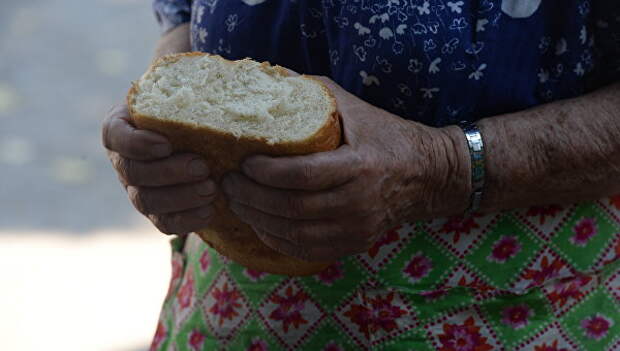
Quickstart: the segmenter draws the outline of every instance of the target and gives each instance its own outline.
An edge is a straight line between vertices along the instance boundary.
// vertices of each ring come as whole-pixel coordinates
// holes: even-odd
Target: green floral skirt
[[[296,278],[268,274],[247,269],[218,254],[194,235],[172,241],[172,279],[150,350],[330,350],[430,350],[453,351],[527,350],[535,351],[620,350],[620,196],[596,202],[563,207],[550,206],[468,217],[458,217],[418,223],[405,223],[390,230],[366,253],[345,258],[315,276]]]

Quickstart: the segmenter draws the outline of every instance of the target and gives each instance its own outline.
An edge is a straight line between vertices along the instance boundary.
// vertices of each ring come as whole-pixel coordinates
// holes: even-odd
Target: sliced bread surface
[[[247,59],[235,61],[226,60],[218,56],[201,53],[186,53],[165,56],[155,61],[143,76],[130,89],[127,100],[133,123],[139,128],[152,130],[167,137],[176,151],[194,152],[204,156],[210,168],[211,176],[218,185],[224,173],[240,170],[240,164],[247,157],[254,154],[265,154],[274,156],[299,155],[332,150],[340,146],[341,130],[334,97],[326,86],[319,81],[307,76],[291,76],[288,71],[280,67]],[[297,275],[313,274],[328,266],[330,262],[306,262],[277,252],[264,244],[256,235],[250,226],[242,222],[229,210],[225,196],[218,192],[214,203],[215,211],[211,225],[197,232],[200,237],[225,256],[249,268],[274,274]]]

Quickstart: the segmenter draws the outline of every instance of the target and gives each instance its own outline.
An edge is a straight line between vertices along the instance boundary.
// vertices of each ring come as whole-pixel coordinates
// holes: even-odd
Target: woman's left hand
[[[464,136],[458,127],[434,128],[406,120],[369,104],[349,93],[328,78],[317,77],[329,87],[335,96],[343,127],[344,144],[332,151],[292,157],[274,157],[258,155],[247,158],[242,165],[242,173],[228,173],[222,182],[222,187],[229,200],[230,209],[243,221],[251,225],[265,244],[280,252],[308,261],[330,261],[341,257],[366,251],[384,231],[403,222],[461,213],[467,208],[470,185],[468,154]]]

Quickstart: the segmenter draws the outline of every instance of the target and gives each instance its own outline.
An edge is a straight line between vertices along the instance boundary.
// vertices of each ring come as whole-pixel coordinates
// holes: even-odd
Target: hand
[[[294,157],[272,157],[257,155],[247,158],[242,165],[242,173],[230,173],[225,176],[221,185],[229,200],[230,209],[243,221],[251,225],[265,244],[280,252],[310,261],[327,261],[366,251],[384,231],[406,221],[428,219],[438,216],[462,213],[468,205],[469,181],[467,151],[462,133],[457,127],[438,129],[408,121],[369,104],[349,93],[327,78],[319,77],[335,95],[344,130],[344,144],[332,151]]]
[[[103,143],[110,159],[135,208],[148,217],[161,232],[168,234],[184,234],[207,227],[213,212],[212,204],[216,193],[216,185],[208,178],[209,172],[207,165],[198,155],[186,153],[180,154],[172,154],[172,147],[165,137],[150,131],[136,129],[130,122],[127,106],[123,104],[112,108],[103,124],[102,135]]]

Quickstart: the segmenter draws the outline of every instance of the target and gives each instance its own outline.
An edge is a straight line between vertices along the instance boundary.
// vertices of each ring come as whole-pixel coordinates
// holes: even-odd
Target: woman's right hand
[[[213,203],[216,192],[216,185],[209,177],[209,170],[205,161],[199,155],[187,153],[173,154],[171,145],[165,137],[150,131],[137,129],[131,124],[127,104],[113,106],[102,125],[102,140],[111,161],[135,208],[150,219],[159,230],[166,234],[184,234],[207,227],[213,214]]]

